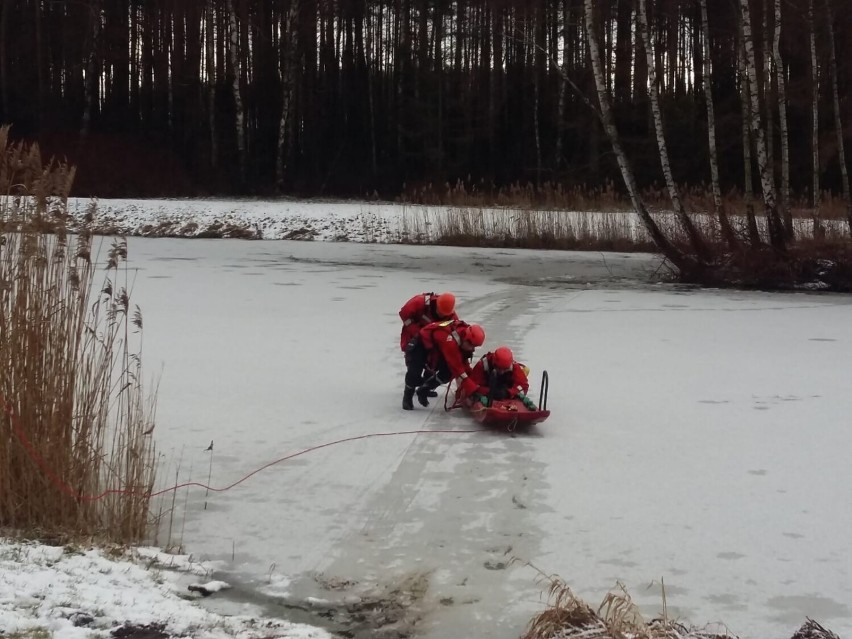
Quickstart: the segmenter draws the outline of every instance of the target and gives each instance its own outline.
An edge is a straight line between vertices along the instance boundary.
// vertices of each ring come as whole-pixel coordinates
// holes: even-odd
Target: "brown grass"
[[[500,187],[485,181],[459,180],[453,183],[437,183],[405,184],[397,200],[402,203],[481,208],[504,207],[522,209],[592,211],[632,211],[632,205],[625,193],[611,181],[606,181],[603,185],[565,184],[553,181],[546,181],[538,185],[532,182],[517,182]],[[713,195],[707,184],[678,186],[686,211],[713,211]],[[846,218],[846,204],[842,197],[825,190],[820,196],[820,219],[841,220]],[[643,189],[641,195],[649,209],[670,210],[672,205],[665,185],[653,185]],[[733,214],[744,214],[748,202],[739,190],[732,189],[723,195],[723,205]],[[809,196],[797,196],[791,200],[791,210],[794,217],[811,219],[812,215],[812,204]],[[760,211],[760,203],[754,205]]]
[[[0,129],[0,369],[0,390],[5,410],[0,419],[0,525],[27,534],[100,538],[122,542],[137,541],[146,533],[150,492],[154,483],[153,396],[146,399],[141,378],[141,311],[131,304],[126,264],[126,241],[115,239],[107,253],[102,285],[96,285],[98,265],[92,247],[92,234],[85,224],[74,235],[68,232],[67,198],[74,176],[73,167],[55,163],[43,164],[37,145],[8,145],[8,128]],[[87,498],[113,490],[102,499]]]
[[[547,607],[532,619],[520,639],[733,639],[731,635],[714,633],[688,627],[668,618],[667,611],[662,618],[646,621],[624,586],[620,583],[606,595],[596,611],[580,599],[560,577],[546,574],[528,562],[522,562],[537,572],[539,583],[546,585]],[[665,610],[665,591],[663,587],[663,601]]]

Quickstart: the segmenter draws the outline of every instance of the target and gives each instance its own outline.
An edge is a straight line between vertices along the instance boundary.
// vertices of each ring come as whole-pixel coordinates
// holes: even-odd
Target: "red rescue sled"
[[[547,398],[549,382],[547,371],[543,371],[541,388],[537,410],[528,409],[521,400],[516,399],[496,400],[487,407],[483,406],[481,402],[468,399],[459,400],[458,395],[456,402],[451,406],[447,407],[447,410],[462,407],[469,411],[474,419],[486,426],[505,427],[511,430],[519,426],[528,426],[545,421],[550,415],[550,410],[547,409]]]
[[[475,420],[485,425],[492,426],[505,426],[510,427],[540,423],[549,417],[550,411],[546,409],[530,410],[520,400],[514,399],[507,400],[497,400],[487,407],[478,402],[474,402],[468,409]]]

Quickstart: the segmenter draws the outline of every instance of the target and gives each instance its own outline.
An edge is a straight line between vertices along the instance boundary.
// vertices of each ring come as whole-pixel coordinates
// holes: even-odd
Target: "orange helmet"
[[[438,295],[436,302],[436,309],[438,314],[443,317],[448,317],[453,314],[455,305],[455,297],[452,293],[446,292]]]
[[[466,327],[461,335],[463,340],[470,342],[475,347],[479,347],[485,342],[485,331],[479,324],[473,324]]]
[[[492,359],[494,366],[499,369],[508,369],[512,366],[514,359],[511,349],[505,346],[501,346],[494,351]]]

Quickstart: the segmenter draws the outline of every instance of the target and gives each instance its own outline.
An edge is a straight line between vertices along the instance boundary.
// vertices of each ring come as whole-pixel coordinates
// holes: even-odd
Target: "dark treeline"
[[[405,188],[456,181],[494,185],[555,182],[572,187],[619,181],[615,162],[596,115],[583,101],[595,95],[580,0],[0,0],[0,121],[13,124],[12,135],[40,140],[46,152],[66,157],[81,166],[78,194],[123,195],[280,192],[313,195],[395,196]],[[709,182],[701,16],[698,0],[655,0],[648,9],[672,167],[677,183],[699,186]],[[641,185],[661,184],[659,158],[648,101],[645,53],[637,34],[635,0],[595,2],[614,111]],[[712,80],[722,189],[743,191],[743,142],[738,5],[733,0],[708,0]],[[852,112],[852,23],[845,0],[814,0],[813,10],[817,47],[821,185],[839,193],[840,174],[830,69],[829,28],[833,32],[842,123],[849,123]],[[809,197],[812,173],[812,79],[807,0],[789,0],[782,5],[780,37],[788,107],[791,188],[796,197]],[[774,31],[773,0],[751,0],[760,89],[768,104],[777,87],[773,73],[764,73]]]

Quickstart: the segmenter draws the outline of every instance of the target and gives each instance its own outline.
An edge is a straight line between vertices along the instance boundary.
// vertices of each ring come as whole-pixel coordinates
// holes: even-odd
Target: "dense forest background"
[[[580,0],[0,0],[0,122],[13,124],[12,137],[38,140],[46,154],[67,158],[79,166],[75,195],[130,196],[287,193],[301,195],[395,197],[430,185],[457,184],[485,191],[509,185],[554,185],[566,189],[592,189],[620,181],[616,162],[596,114],[584,101],[596,96]],[[835,65],[842,124],[852,121],[852,20],[846,0],[786,0],[777,20],[772,0],[750,0],[759,89],[764,104],[778,104],[770,48],[777,28],[786,87],[791,187],[794,198],[809,199],[813,173],[812,108],[814,88],[818,98],[820,187],[839,194],[841,178],[830,66]],[[710,181],[702,26],[699,0],[654,0],[647,7],[674,180],[698,190]],[[635,0],[594,2],[613,113],[642,188],[663,184],[648,94],[648,67],[637,29]],[[721,185],[724,192],[744,190],[741,13],[736,0],[708,0],[711,76]],[[770,107],[765,114],[771,163],[780,164],[778,123]],[[813,77],[809,25],[815,31],[817,74]]]

